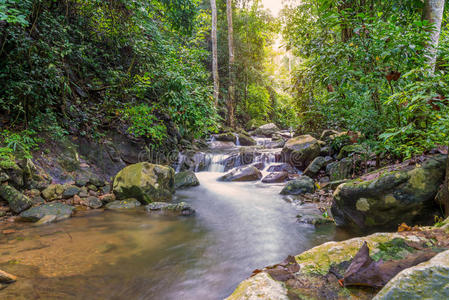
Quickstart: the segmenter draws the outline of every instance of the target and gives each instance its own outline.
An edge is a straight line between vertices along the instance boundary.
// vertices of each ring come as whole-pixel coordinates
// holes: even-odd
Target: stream
[[[194,217],[171,217],[148,214],[143,208],[124,211],[85,211],[82,215],[65,221],[40,227],[18,224],[15,233],[0,236],[0,268],[19,277],[17,282],[0,291],[0,299],[187,299],[222,299],[230,295],[239,282],[250,276],[253,270],[282,261],[290,254],[294,255],[326,241],[346,239],[347,235],[336,230],[335,225],[325,225],[318,227],[298,223],[296,219],[297,210],[279,194],[283,184],[266,184],[259,182],[220,182],[216,179],[224,173],[215,154],[207,171],[197,173],[201,186],[177,191],[174,201],[185,201],[197,209]]]

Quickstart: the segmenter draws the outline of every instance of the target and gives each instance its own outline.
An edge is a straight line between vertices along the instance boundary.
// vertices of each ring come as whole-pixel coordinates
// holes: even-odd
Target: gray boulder
[[[285,195],[297,195],[314,192],[315,188],[314,180],[309,177],[305,176],[302,176],[297,179],[294,180],[287,183],[280,193],[280,194]]]
[[[262,182],[265,183],[278,183],[285,182],[289,177],[287,172],[272,172],[274,173],[270,173],[262,179]]]
[[[119,200],[121,201],[118,200],[111,202],[105,205],[105,208],[108,209],[114,210],[119,209],[126,209],[135,208],[141,206],[141,204],[137,199],[129,198],[131,199]]]
[[[279,128],[273,123],[268,123],[270,124],[266,124],[259,127],[254,131],[255,134],[259,136],[272,137],[272,135],[279,131]]]
[[[334,193],[332,212],[337,225],[361,229],[396,228],[400,223],[414,224],[423,220],[431,221],[436,206],[434,200],[439,188],[443,181],[445,174],[445,168],[447,156],[443,155],[428,156],[423,162],[418,164],[407,161],[401,164],[390,166],[365,175],[359,178],[340,185]]]
[[[217,180],[221,181],[256,181],[261,179],[262,178],[262,174],[259,169],[253,166],[244,166],[246,167],[237,168],[232,170],[228,173],[222,176]]]
[[[343,158],[342,160],[331,163],[327,165],[326,170],[326,171],[329,175],[331,181],[337,181],[346,179],[350,178],[354,168],[353,169],[354,164],[353,160],[350,158]]]
[[[320,153],[321,148],[320,143],[318,140],[309,135],[303,135],[288,140],[283,148],[282,153],[286,162],[300,169],[300,170],[304,170]]]
[[[73,211],[74,207],[61,203],[48,203],[39,206],[33,207],[27,210],[20,213],[20,218],[21,217],[25,220],[34,222],[38,221],[44,217],[50,215],[56,216],[56,219],[59,220],[65,219],[71,216]]]
[[[175,189],[179,189],[184,188],[196,186],[200,185],[200,183],[198,179],[193,171],[183,171],[185,172],[180,172],[176,174],[175,175]]]
[[[325,166],[327,162],[325,158],[326,157],[318,156],[313,160],[305,170],[304,173],[306,176],[313,177],[317,175],[318,175],[319,171]]]

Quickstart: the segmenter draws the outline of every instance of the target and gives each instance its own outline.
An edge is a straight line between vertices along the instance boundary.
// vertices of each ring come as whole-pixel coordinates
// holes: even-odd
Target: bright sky
[[[279,12],[282,8],[282,1],[280,0],[263,0],[261,1],[263,5],[263,6],[271,11],[274,16],[277,16]]]

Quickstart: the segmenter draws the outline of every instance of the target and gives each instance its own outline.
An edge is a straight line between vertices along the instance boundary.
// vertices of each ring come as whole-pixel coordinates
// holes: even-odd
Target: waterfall
[[[234,134],[235,138],[235,142],[236,146],[240,147],[238,146],[240,146],[239,135],[238,134]]]
[[[186,156],[180,152],[178,154],[178,160],[175,171],[177,172],[177,173],[181,171],[182,166],[186,158]]]

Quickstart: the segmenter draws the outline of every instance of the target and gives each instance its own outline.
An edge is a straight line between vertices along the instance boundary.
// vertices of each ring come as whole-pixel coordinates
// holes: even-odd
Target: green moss
[[[392,260],[396,260],[401,259],[405,257],[410,253],[414,252],[414,249],[406,244],[405,240],[400,238],[395,238],[392,240],[384,243],[380,243],[377,248],[378,248],[378,252],[373,255],[372,254],[372,258],[377,261],[381,259],[385,261]]]

